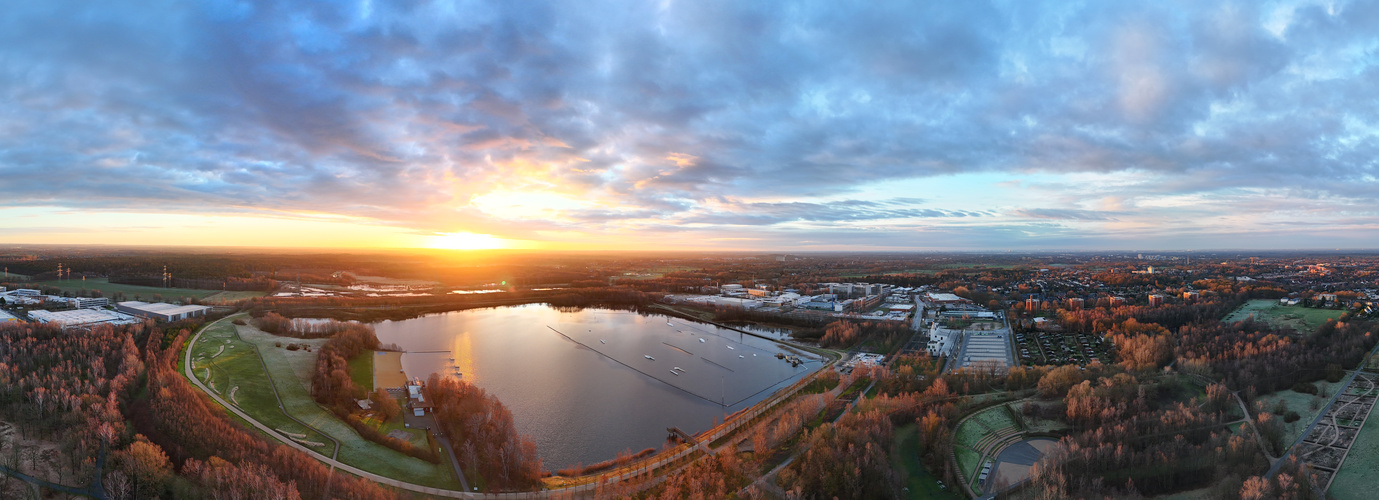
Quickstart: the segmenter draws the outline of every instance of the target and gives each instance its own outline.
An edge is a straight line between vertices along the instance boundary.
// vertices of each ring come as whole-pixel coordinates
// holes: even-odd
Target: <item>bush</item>
[[[275,347],[282,348],[280,347],[284,347],[283,346],[282,342],[275,342]]]
[[[1344,369],[1338,364],[1328,364],[1325,369],[1326,375],[1326,379],[1328,382],[1335,383],[1340,382],[1345,375]]]
[[[1295,411],[1288,411],[1284,416],[1284,423],[1291,423],[1300,420],[1301,416]]]
[[[1303,382],[1299,382],[1293,385],[1292,390],[1299,393],[1313,394],[1317,394],[1318,390],[1314,384]]]
[[[296,351],[300,349],[299,345],[295,343],[291,343],[287,345],[286,349],[290,351]]]
[[[243,319],[234,319],[236,320],[232,320],[232,324],[237,325],[243,326],[247,325],[247,321],[246,323]]]

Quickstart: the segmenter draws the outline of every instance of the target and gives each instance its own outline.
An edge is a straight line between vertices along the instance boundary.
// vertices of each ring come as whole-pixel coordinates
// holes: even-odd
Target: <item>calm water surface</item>
[[[408,352],[401,357],[406,374],[426,378],[432,373],[453,374],[457,369],[465,379],[496,395],[512,412],[519,431],[532,437],[547,469],[554,470],[577,464],[591,464],[614,457],[620,451],[659,447],[665,442],[666,428],[674,426],[692,434],[705,430],[724,415],[752,405],[822,366],[817,360],[796,368],[774,357],[776,353],[799,354],[793,349],[774,342],[710,325],[658,315],[600,309],[564,312],[543,304],[449,312],[400,321],[387,321],[373,325],[382,344],[395,343]]]

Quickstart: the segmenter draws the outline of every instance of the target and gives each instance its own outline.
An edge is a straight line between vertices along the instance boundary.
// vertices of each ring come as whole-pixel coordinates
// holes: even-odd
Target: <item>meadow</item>
[[[1301,334],[1308,335],[1316,332],[1327,320],[1339,318],[1343,310],[1307,308],[1299,305],[1290,306],[1282,305],[1276,300],[1270,299],[1256,299],[1248,302],[1221,320],[1227,323],[1232,323],[1245,320],[1251,316],[1257,321],[1263,321],[1276,328],[1290,328]]]

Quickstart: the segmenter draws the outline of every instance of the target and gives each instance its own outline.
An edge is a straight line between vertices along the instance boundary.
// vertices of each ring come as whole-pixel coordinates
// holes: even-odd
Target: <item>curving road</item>
[[[243,419],[251,425],[286,445],[303,452],[327,465],[393,488],[445,498],[528,499],[571,498],[585,494],[592,495],[599,487],[598,481],[554,490],[543,490],[530,492],[492,493],[485,494],[443,489],[405,482],[383,476],[325,457],[286,437],[234,406],[204,385],[194,374],[192,366],[191,348],[206,330],[229,316],[203,326],[189,342],[183,362],[184,375],[197,387],[219,404]],[[740,412],[733,421],[724,423],[697,436],[701,443],[709,443],[729,433],[785,400],[807,384],[816,374],[801,380],[745,411]],[[609,484],[642,477],[646,473],[699,451],[699,447],[685,447],[674,453],[668,454],[650,463],[643,463],[640,468],[606,477]],[[647,488],[659,484],[662,478],[641,485]],[[688,465],[683,463],[678,469]]]

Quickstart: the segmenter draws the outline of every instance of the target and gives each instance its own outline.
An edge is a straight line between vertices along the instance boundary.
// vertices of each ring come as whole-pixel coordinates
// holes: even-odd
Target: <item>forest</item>
[[[500,489],[525,489],[534,486],[542,476],[542,466],[534,444],[528,437],[518,434],[514,425],[510,411],[494,396],[464,380],[432,374],[424,388],[424,394],[434,407],[433,412],[437,422],[444,434],[451,437],[459,463],[467,470],[474,470],[491,485]]]
[[[249,432],[188,383],[175,369],[178,350],[199,322],[159,326],[149,323],[117,327],[99,326],[77,335],[44,325],[0,324],[0,419],[14,424],[28,444],[12,441],[0,456],[16,455],[29,462],[25,470],[47,471],[49,478],[66,484],[90,482],[95,477],[98,452],[104,445],[108,457],[97,485],[112,499],[151,498],[223,498],[230,499],[293,498],[320,499],[326,498],[391,499],[397,496],[372,482],[331,473],[324,465],[298,451]],[[31,454],[43,443],[51,443],[63,459],[54,461]],[[6,475],[6,488],[19,486]]]

